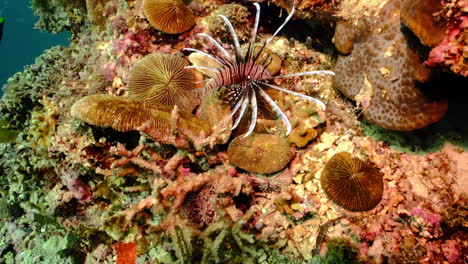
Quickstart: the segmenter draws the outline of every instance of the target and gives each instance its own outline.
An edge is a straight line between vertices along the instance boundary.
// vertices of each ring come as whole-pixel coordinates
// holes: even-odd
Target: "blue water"
[[[0,89],[7,81],[7,79],[17,72],[22,71],[25,65],[33,64],[36,57],[43,53],[44,50],[57,45],[62,45],[66,46],[70,43],[68,40],[70,36],[67,31],[59,34],[52,34],[34,29],[34,25],[38,19],[34,14],[30,6],[29,1],[25,0],[0,0],[0,16],[5,17],[2,40],[0,42]],[[0,90],[0,96],[4,91]]]

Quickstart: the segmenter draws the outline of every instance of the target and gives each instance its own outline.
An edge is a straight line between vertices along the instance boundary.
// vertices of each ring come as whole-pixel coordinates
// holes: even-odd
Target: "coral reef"
[[[262,46],[258,51],[255,47],[259,23],[261,9],[259,4],[255,3],[256,11],[256,15],[250,41],[246,43],[247,47],[244,51],[240,45],[239,38],[229,19],[223,15],[219,15],[227,26],[232,37],[232,41],[234,49],[231,51],[232,55],[219,43],[212,37],[206,34],[201,35],[208,39],[210,44],[216,47],[216,51],[208,49],[208,53],[200,50],[189,48],[188,50],[201,54],[209,60],[215,61],[218,65],[216,68],[209,68],[198,66],[191,66],[192,68],[213,71],[212,79],[208,79],[205,88],[209,91],[217,91],[219,98],[231,108],[231,113],[227,119],[233,118],[235,121],[231,129],[235,129],[243,120],[248,123],[247,129],[245,136],[251,135],[257,125],[257,120],[262,117],[275,115],[283,122],[286,127],[286,136],[291,132],[291,125],[287,117],[265,90],[271,89],[294,95],[308,100],[317,104],[323,109],[326,108],[324,103],[318,99],[270,84],[272,80],[310,75],[323,74],[335,75],[329,71],[313,71],[296,73],[273,77],[269,73],[267,68],[274,60],[266,53],[262,53],[264,49],[288,22],[294,14],[294,7],[282,24],[271,37],[261,42]],[[240,128],[245,127],[241,125]]]
[[[401,21],[418,37],[423,45],[433,47],[440,43],[444,37],[445,25],[444,21],[436,21],[434,14],[440,10],[442,6],[442,2],[437,0],[425,1],[411,1],[407,0],[403,1],[400,10],[401,10]]]
[[[437,14],[440,20],[446,22],[448,27],[445,33],[444,38],[430,53],[428,59],[425,64],[432,67],[437,66],[444,66],[456,73],[466,77],[468,76],[468,65],[467,60],[468,56],[466,50],[467,45],[468,23],[468,6],[466,2],[461,0],[444,0],[442,3],[442,9]]]
[[[9,122],[3,119],[0,119],[0,143],[6,143],[13,142],[16,138],[19,132],[15,130],[10,128],[10,126]]]
[[[360,109],[339,95],[331,80],[354,82],[353,75],[304,75],[300,73],[323,72],[335,64],[329,35],[312,35],[314,25],[340,20],[337,27],[346,39],[334,38],[350,55],[338,59],[338,64],[360,53],[362,57],[346,67],[368,70],[360,85],[374,88],[373,100],[397,96],[387,87],[400,86],[416,103],[427,100],[408,80],[424,81],[425,72],[416,72],[399,31],[400,18],[395,7],[393,20],[384,21],[397,1],[357,0],[323,1],[301,1],[277,0],[260,3],[262,15],[257,17],[255,1],[204,0],[170,1],[190,10],[195,22],[179,34],[165,34],[145,15],[144,0],[97,0],[75,1],[32,1],[42,27],[52,31],[68,29],[73,36],[69,47],[53,47],[8,80],[0,106],[0,262],[17,263],[465,263],[468,245],[464,218],[467,213],[466,189],[468,156],[465,150],[445,142],[446,138],[464,141],[465,126],[451,121],[463,118],[465,104],[451,104],[449,119],[437,124],[439,131],[426,138],[418,137],[433,130],[391,133],[359,121]],[[224,88],[209,90],[205,78],[214,78],[220,65],[199,51],[217,57],[226,55],[224,62],[236,63],[236,49],[240,55],[257,53],[261,60],[271,60],[270,64],[239,64],[254,76],[262,75],[247,69],[253,67],[272,79],[261,81],[284,90],[267,87],[261,89],[283,114],[283,121],[263,102],[258,105],[264,112],[259,115],[251,135],[245,136],[252,118],[242,119],[232,131],[237,118],[229,118],[233,109],[221,96]],[[353,170],[364,163],[376,178],[374,191],[379,198],[362,208],[343,208],[320,182],[341,155]],[[188,85],[176,88],[178,95],[171,101],[153,101],[137,90],[142,87],[134,74],[147,59],[155,57],[178,60],[176,67],[187,79]],[[386,52],[400,79],[390,77],[379,83],[373,83],[382,72],[369,73],[373,61]],[[463,11],[454,0],[444,0],[436,20],[454,14],[456,19],[448,21],[448,28],[457,24]],[[368,101],[366,90],[356,99],[371,114],[376,101]],[[275,32],[293,10],[294,26]],[[175,69],[165,59],[149,71]],[[412,108],[399,100],[390,102],[401,111]],[[244,45],[230,44],[233,30]],[[292,125],[289,136],[283,126],[285,119]],[[427,113],[423,112],[402,123],[410,123]],[[365,135],[370,131],[380,135],[379,139]],[[245,113],[250,117],[254,107],[246,107]],[[419,142],[424,142],[426,152],[420,152]],[[247,74],[242,80],[255,86]],[[356,197],[360,191],[344,189]],[[312,96],[321,100],[323,105],[310,100]],[[252,30],[256,28],[256,40],[252,41]],[[461,103],[466,97],[454,93]],[[395,150],[393,136],[401,147]],[[360,32],[376,25],[375,31]],[[164,82],[163,88],[172,85],[171,81]],[[186,66],[185,57],[193,66]],[[269,46],[261,51],[263,42]]]
[[[178,139],[171,139],[170,135],[176,135],[178,131],[194,141],[198,138],[210,134],[209,127],[194,116],[187,112],[177,110],[177,107],[173,108],[168,106],[155,104],[141,101],[133,98],[104,95],[95,95],[82,98],[73,105],[71,109],[71,115],[93,125],[107,127],[111,127],[119,131],[142,130],[161,142],[172,142],[181,141]],[[181,147],[185,143],[174,143]]]
[[[35,26],[36,28],[55,33],[67,30],[75,36],[84,28],[86,21],[86,5],[85,1],[48,0],[31,0],[31,6],[34,11],[35,15],[39,17],[39,19]]]

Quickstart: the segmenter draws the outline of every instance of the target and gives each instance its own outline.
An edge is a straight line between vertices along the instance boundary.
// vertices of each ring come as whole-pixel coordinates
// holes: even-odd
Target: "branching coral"
[[[447,108],[447,101],[434,99],[427,96],[419,89],[415,80],[426,81],[428,71],[415,54],[409,49],[404,36],[400,31],[400,8],[399,1],[391,0],[380,11],[379,20],[369,28],[363,27],[364,33],[354,44],[353,52],[347,56],[340,56],[335,66],[336,77],[335,82],[338,89],[348,97],[355,100],[362,105],[364,117],[371,123],[390,129],[407,131],[424,127],[439,120],[444,115]],[[346,35],[335,35],[335,38],[346,37]]]

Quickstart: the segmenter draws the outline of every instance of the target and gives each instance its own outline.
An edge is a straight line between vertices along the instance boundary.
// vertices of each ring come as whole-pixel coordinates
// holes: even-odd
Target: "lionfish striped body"
[[[247,131],[245,137],[252,133],[256,125],[259,112],[267,106],[271,107],[271,112],[277,115],[282,121],[286,127],[286,136],[291,132],[291,125],[287,117],[275,102],[264,90],[270,88],[294,95],[315,102],[325,110],[325,104],[318,99],[282,88],[266,82],[273,79],[295,77],[316,74],[330,74],[334,75],[334,73],[329,71],[312,71],[273,77],[268,72],[267,67],[271,62],[271,58],[263,53],[265,48],[291,18],[294,13],[294,8],[282,24],[271,37],[264,41],[261,47],[258,51],[253,48],[256,40],[260,14],[260,4],[254,3],[257,12],[254,27],[252,31],[252,35],[246,52],[243,52],[240,46],[238,38],[230,21],[224,16],[220,16],[224,21],[229,29],[233,39],[234,48],[234,52],[233,56],[225,49],[212,37],[206,34],[198,34],[207,38],[216,47],[217,52],[212,51],[206,52],[200,50],[188,48],[185,50],[196,52],[203,55],[209,59],[216,61],[219,67],[213,68],[197,66],[189,66],[185,67],[206,70],[213,72],[212,77],[205,86],[206,91],[219,91],[221,99],[231,106],[231,113],[227,119],[234,119],[234,123],[231,129],[235,129],[240,123],[243,118],[250,115],[250,123]]]

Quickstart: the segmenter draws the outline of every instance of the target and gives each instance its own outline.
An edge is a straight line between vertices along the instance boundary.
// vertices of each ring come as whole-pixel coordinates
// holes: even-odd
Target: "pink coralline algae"
[[[117,64],[114,62],[109,61],[109,62],[104,63],[101,67],[102,74],[105,80],[110,82],[113,81],[116,75],[117,68]]]
[[[134,54],[139,53],[143,55],[152,51],[151,48],[151,36],[147,30],[144,30],[136,32],[129,31],[127,32],[119,38],[115,39],[113,43],[113,47],[116,51],[117,54],[124,54],[130,56]]]
[[[447,259],[449,263],[460,263],[462,262],[461,257],[462,252],[460,252],[461,250],[461,246],[456,242],[458,241],[451,240],[447,240],[442,246],[442,250],[446,259]]]
[[[440,13],[441,17],[448,22],[449,26],[446,32],[446,35],[442,42],[431,51],[428,60],[424,63],[430,67],[442,66],[449,67],[454,72],[466,77],[468,76],[468,66],[467,62],[468,58],[468,5],[466,1],[459,0],[444,0],[444,5],[443,9]]]
[[[76,199],[81,203],[86,203],[90,201],[91,201],[93,195],[92,194],[90,187],[80,178],[79,177],[79,173],[74,171],[75,170],[68,170],[62,173],[62,181],[63,183],[68,189],[75,199]]]
[[[410,224],[412,231],[424,237],[430,238],[442,236],[442,229],[440,228],[440,224],[442,220],[442,215],[429,213],[422,209],[418,207],[411,210],[411,215],[413,219]]]

